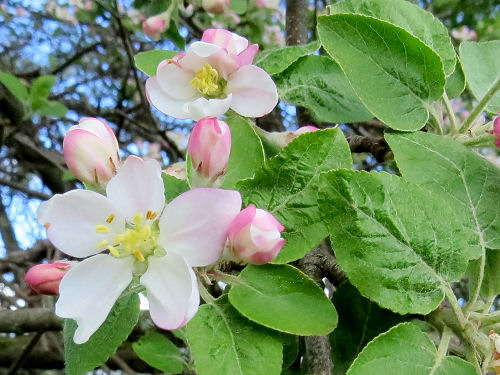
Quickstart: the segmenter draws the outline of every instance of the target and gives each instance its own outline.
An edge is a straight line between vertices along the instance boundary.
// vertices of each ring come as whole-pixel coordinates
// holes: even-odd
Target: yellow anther
[[[219,89],[218,80],[218,74],[217,70],[212,67],[208,64],[205,64],[202,69],[197,72],[195,76],[190,82],[191,85],[200,91],[203,95],[212,95],[216,93]]]
[[[144,261],[145,259],[142,253],[138,250],[134,250],[133,253],[136,258],[140,261]]]
[[[106,221],[109,225],[113,220],[115,216],[113,215],[115,214],[110,214],[108,218],[107,217]]]
[[[112,246],[108,246],[107,248],[113,256],[118,258],[120,257],[120,253],[119,252],[116,248]]]
[[[97,249],[101,247],[106,246],[109,244],[107,240],[103,240],[101,241],[95,245],[95,249]]]
[[[46,229],[50,229],[49,228],[51,224],[48,222],[46,223],[44,223],[43,225]]]
[[[156,212],[149,210],[148,209],[146,216],[147,219],[150,220],[154,220],[152,219],[156,218],[157,214]]]
[[[96,233],[108,233],[110,232],[110,228],[104,225],[96,225]]]

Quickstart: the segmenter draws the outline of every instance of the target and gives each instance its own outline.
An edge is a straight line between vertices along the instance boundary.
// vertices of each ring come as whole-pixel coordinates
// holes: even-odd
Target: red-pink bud
[[[320,129],[316,127],[311,125],[305,125],[307,126],[303,126],[296,130],[288,133],[285,145],[289,143],[296,138],[301,135],[306,133],[313,132],[318,130]]]
[[[51,264],[39,264],[34,266],[29,269],[25,276],[24,281],[28,283],[32,291],[39,294],[54,295],[59,295],[59,285],[61,280],[71,266],[68,262],[59,261]]]
[[[498,112],[498,114],[499,116],[495,118],[494,123],[492,134],[495,134],[495,143],[496,147],[500,148],[500,112]]]
[[[202,0],[202,6],[204,10],[210,13],[217,14],[222,14],[228,9],[230,4],[230,0]]]
[[[229,249],[236,257],[244,262],[254,264],[264,264],[273,260],[277,255],[283,246],[285,242],[280,233],[285,229],[276,219],[272,214],[267,211],[257,208],[251,204],[239,213],[231,223],[228,228]]]
[[[160,36],[166,29],[166,20],[158,16],[152,16],[143,21],[142,26],[144,33],[149,37],[154,40],[158,40]]]
[[[63,151],[65,160],[68,167],[75,176],[77,178],[86,183],[104,186],[116,173],[120,165],[120,161],[118,153],[118,142],[111,128],[102,120],[95,118],[83,118],[78,124],[70,128],[63,141]]]
[[[224,173],[228,162],[231,146],[231,135],[229,126],[224,122],[219,120],[215,117],[206,117],[198,121],[194,127],[189,138],[187,149],[191,159],[193,166],[197,173],[205,177],[216,178]]]

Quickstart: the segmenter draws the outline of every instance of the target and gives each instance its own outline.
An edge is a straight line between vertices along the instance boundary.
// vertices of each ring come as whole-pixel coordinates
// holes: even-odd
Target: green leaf
[[[167,374],[177,374],[182,372],[184,368],[184,361],[178,347],[176,346],[164,336],[157,332],[151,332],[142,337],[136,342],[132,344],[132,348],[139,357],[151,366]]]
[[[229,293],[229,301],[242,315],[260,324],[273,329],[288,333],[307,336],[314,335],[326,335],[336,327],[338,318],[333,304],[329,301],[324,292],[316,283],[296,268],[288,265],[270,265],[255,266],[249,265],[238,275],[241,282],[233,285]]]
[[[6,87],[19,101],[24,102],[28,101],[29,97],[28,91],[26,87],[18,78],[13,75],[9,73],[3,72],[0,71],[0,83],[6,86]]]
[[[466,84],[465,78],[462,66],[459,59],[457,59],[456,67],[453,73],[447,77],[445,88],[447,94],[449,98],[455,98],[459,96],[465,90]]]
[[[68,108],[63,104],[61,102],[55,101],[42,100],[36,111],[40,114],[44,116],[53,117],[63,117],[67,114]]]
[[[364,348],[347,373],[349,375],[371,375],[375,374],[394,375],[406,374],[425,375],[477,375],[475,368],[472,364],[457,357],[438,355],[436,348],[428,336],[412,323],[402,323],[387,332],[379,336]]]
[[[438,307],[444,297],[444,289],[449,287],[448,282],[459,280],[465,273],[470,256],[467,247],[468,236],[462,232],[463,228],[460,213],[453,210],[441,196],[427,191],[396,176],[383,172],[373,172],[340,170],[322,174],[318,202],[322,217],[329,229],[333,248],[339,264],[353,285],[366,297],[382,306],[400,314],[413,313],[426,314]]]
[[[230,189],[234,187],[237,181],[248,178],[252,178],[256,170],[264,163],[264,152],[261,140],[257,135],[247,119],[236,115],[231,115],[225,120],[231,130],[231,151],[222,187]]]
[[[301,58],[282,73],[273,77],[279,90],[280,99],[290,104],[297,105],[310,109],[317,121],[334,122],[356,122],[365,121],[374,117],[359,100],[341,69],[335,62],[328,58],[323,56],[310,55]]]
[[[289,367],[296,361],[299,354],[299,337],[294,335],[282,334],[283,350],[283,359],[282,368],[285,369]]]
[[[243,317],[232,307],[225,296],[218,299],[215,303],[202,305],[196,315],[187,325],[187,337],[198,375],[219,375],[223,374],[240,375],[280,375],[282,366],[282,345],[279,337],[276,333],[255,324]]]
[[[318,50],[320,46],[319,41],[315,41],[308,44],[302,45],[290,46],[282,48],[272,49],[268,49],[258,53],[255,59],[254,64],[265,70],[272,75],[280,73],[291,65],[300,58]]]
[[[182,180],[170,175],[166,174],[167,173],[162,173],[162,177],[165,189],[165,193],[166,203],[170,202],[171,200],[175,198],[182,193],[189,190],[189,186],[186,180]]]
[[[69,375],[83,375],[100,365],[106,362],[111,355],[113,355],[122,342],[125,341],[138,321],[139,315],[139,297],[135,294],[120,297],[112,309],[106,320],[101,326],[90,338],[87,342],[79,345],[74,343],[73,338],[77,325],[74,320],[66,319],[64,326],[64,340],[66,372]]]
[[[269,160],[256,173],[253,179],[239,182],[237,187],[241,194],[245,205],[252,203],[258,207],[270,211],[286,227],[283,236],[286,240],[285,244],[274,263],[286,263],[300,258],[315,246],[328,235],[327,229],[320,219],[319,210],[317,204],[317,186],[320,173],[333,169],[344,168],[352,168],[352,161],[349,146],[340,128],[332,128],[303,134],[291,142],[277,155]]]
[[[166,36],[173,42],[175,46],[181,50],[185,49],[185,39],[181,36],[179,32],[179,28],[176,24],[176,22],[171,22],[169,27],[165,33]]]
[[[51,75],[43,75],[37,78],[36,78],[32,85],[30,89],[30,97],[33,103],[38,100],[46,99],[49,95],[55,80],[55,76]]]
[[[229,10],[230,10],[238,14],[244,14],[247,10],[247,0],[232,0],[230,3],[230,5]]]
[[[449,138],[426,133],[403,134],[387,133],[385,137],[394,153],[396,162],[404,178],[420,185],[425,188],[443,195],[445,200],[449,201],[465,220],[465,225],[471,235],[470,250],[473,258],[478,258],[485,248],[500,249],[500,217],[498,213],[500,209],[500,170],[491,163],[465,146]]]
[[[486,249],[486,255],[483,275],[483,279],[480,290],[480,295],[487,301],[492,301],[500,292],[500,272],[498,271],[500,268],[500,251],[496,250]],[[472,295],[477,287],[479,273],[482,267],[480,259],[472,261],[469,267],[468,273],[469,279],[468,285],[469,293]]]
[[[370,342],[373,338],[405,320],[405,317],[394,313],[388,310],[380,308],[377,304],[362,296],[357,289],[348,282],[343,282],[333,294],[332,300],[339,315],[339,322],[337,327],[334,332],[330,335],[330,340],[332,352],[332,357],[334,365],[334,375],[344,375],[353,361],[368,342]]]
[[[318,17],[318,35],[325,49],[341,67],[354,90],[368,110],[391,128],[406,131],[418,130],[426,124],[429,116],[428,109],[431,103],[442,96],[445,82],[443,66],[439,56],[429,47],[408,32],[392,24],[359,14],[337,14]]]
[[[162,61],[166,59],[170,59],[180,53],[176,51],[164,50],[150,50],[152,51],[141,52],[134,56],[134,60],[136,67],[147,75],[152,76],[156,75],[157,67]]]
[[[495,82],[496,80],[500,79],[500,47],[500,40],[481,42],[482,43],[468,41],[460,43],[459,52],[466,79],[469,87],[476,99],[481,100],[486,93]],[[500,90],[491,99],[485,109],[490,112],[496,112],[500,111]]]
[[[449,75],[455,70],[456,54],[447,29],[433,14],[410,2],[405,0],[344,0],[329,6],[330,14],[341,13],[357,13],[376,18],[391,23],[404,29],[419,39],[424,43],[435,51],[440,57],[444,67],[445,74]]]

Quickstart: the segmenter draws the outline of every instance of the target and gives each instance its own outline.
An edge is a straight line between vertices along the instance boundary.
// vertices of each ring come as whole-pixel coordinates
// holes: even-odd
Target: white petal
[[[242,116],[251,117],[260,117],[272,111],[278,101],[278,95],[276,86],[269,74],[260,68],[253,65],[245,65],[229,76],[227,88],[227,92],[232,93],[233,96],[231,104],[231,108]]]
[[[63,318],[70,318],[76,320],[78,326],[74,336],[75,343],[80,344],[86,342],[90,337],[101,325],[106,319],[115,302],[132,280],[133,258],[129,257],[119,259],[108,255],[100,254],[89,258],[71,268],[63,278],[59,287],[60,296],[56,304],[56,315]]]
[[[61,195],[56,195],[42,204],[38,212],[38,221],[47,228],[47,237],[57,248],[68,255],[80,258],[96,254],[103,250],[106,246],[96,247],[96,245],[104,240],[110,241],[117,234],[123,232],[125,225],[125,217],[112,202],[101,194],[88,190],[73,190]],[[96,225],[106,225],[109,229],[109,233],[96,233]]]
[[[241,205],[241,195],[236,191],[207,188],[198,188],[183,193],[170,202],[166,207],[159,223],[160,231],[159,242],[168,253],[173,252],[185,258],[191,266],[205,266],[214,262],[220,257],[227,237],[227,229],[230,223],[240,211]]]
[[[226,98],[222,99],[208,99],[201,97],[188,104],[188,109],[190,116],[193,120],[197,121],[204,117],[211,116],[217,117],[225,113],[229,109],[231,105],[232,96],[230,93]]]
[[[136,214],[141,213],[146,215],[148,211],[155,212],[159,217],[165,204],[164,187],[161,175],[161,165],[155,159],[144,160],[134,156],[129,156],[117,175],[108,182],[106,189],[108,199],[117,207],[120,208],[130,222]]]
[[[162,90],[175,99],[185,99],[193,97],[197,92],[196,88],[191,85],[190,82],[195,76],[195,72],[187,69],[183,69],[176,63],[170,63],[160,67],[157,72],[157,82]]]
[[[176,99],[168,95],[159,85],[156,76],[152,76],[146,82],[146,92],[149,102],[160,111],[170,116],[180,119],[186,119],[191,117],[187,109],[188,104],[201,96],[197,94],[192,98],[184,99]]]
[[[183,69],[190,69],[191,71],[196,72],[202,68],[206,62],[208,64],[208,58],[222,50],[222,48],[216,45],[210,43],[200,42],[195,42],[191,44],[186,52],[186,55],[179,60],[179,62]]]
[[[141,277],[140,282],[146,287],[149,303],[151,317],[155,324],[161,328],[171,330],[179,328],[185,324],[197,311],[199,304],[199,294],[196,281],[196,277],[193,271],[183,258],[172,253],[162,257],[157,257],[153,256],[149,258],[149,265],[145,274]]]

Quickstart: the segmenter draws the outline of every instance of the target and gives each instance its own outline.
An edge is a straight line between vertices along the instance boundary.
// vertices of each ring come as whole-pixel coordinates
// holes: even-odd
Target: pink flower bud
[[[166,29],[166,23],[165,19],[161,18],[158,16],[152,16],[143,21],[142,26],[144,33],[149,37],[154,40],[158,40],[160,36]]]
[[[311,125],[307,125],[301,127],[295,131],[289,132],[287,136],[286,144],[288,144],[289,143],[300,135],[307,133],[312,132],[319,130],[320,129],[316,127]]]
[[[217,14],[223,14],[229,6],[230,4],[230,0],[202,0],[202,6],[205,11],[210,13]]]
[[[86,183],[103,186],[115,175],[120,164],[118,152],[118,142],[111,128],[102,120],[95,118],[82,118],[78,124],[70,128],[63,141],[63,153],[67,165],[75,177]]]
[[[285,242],[280,233],[285,229],[276,219],[272,214],[267,211],[257,208],[251,204],[239,213],[231,223],[228,228],[229,248],[237,258],[247,263],[258,264],[264,264],[273,260],[277,255],[283,246]]]
[[[32,291],[39,294],[52,295],[59,295],[59,285],[61,280],[71,266],[70,263],[61,261],[49,264],[39,264],[30,268],[26,274],[24,281],[28,283]]]
[[[201,175],[205,177],[216,178],[224,173],[228,162],[231,146],[231,135],[229,126],[224,121],[220,121],[215,117],[205,117],[196,123],[193,129],[188,142],[187,150],[191,158],[192,164],[195,170]]]

